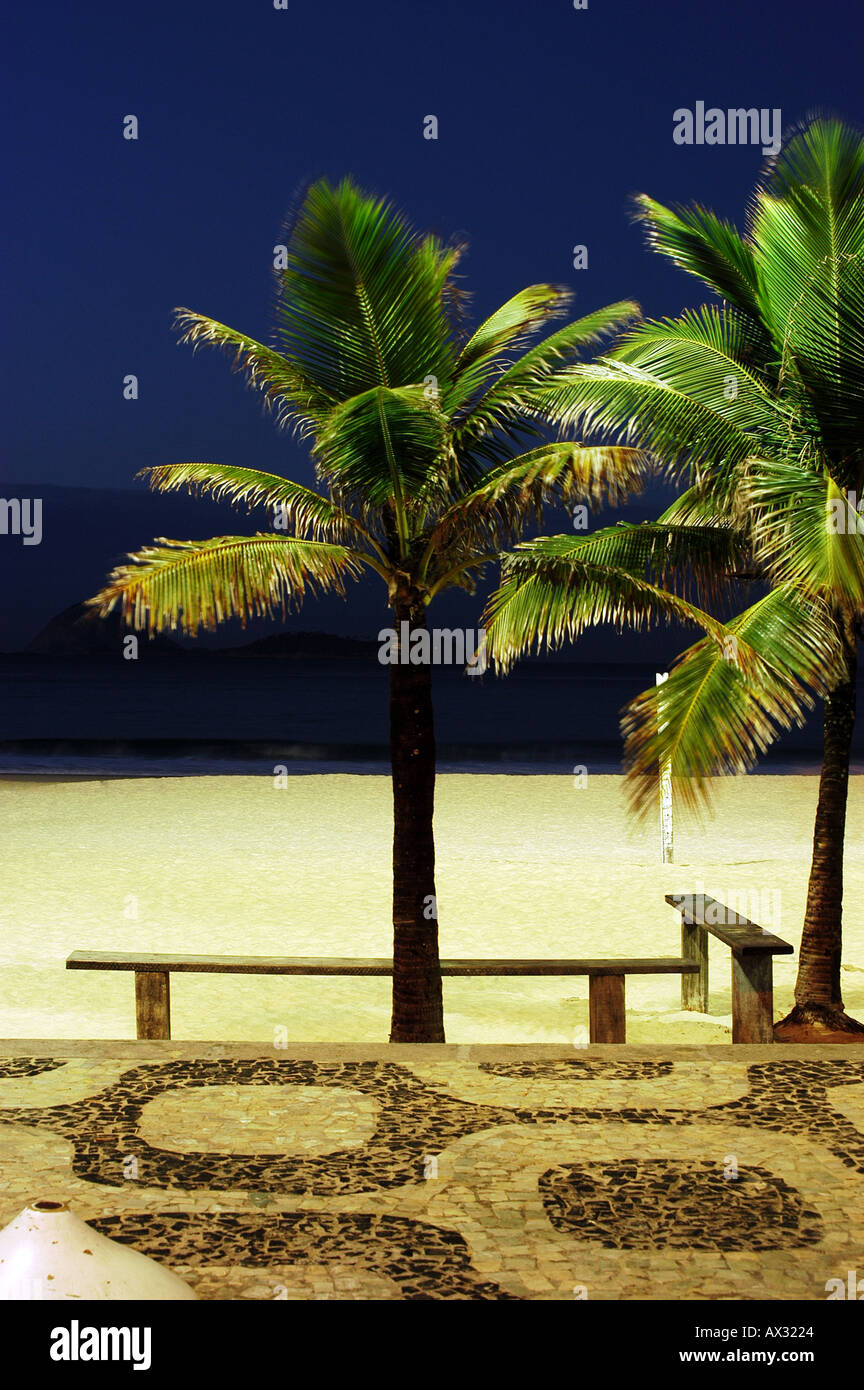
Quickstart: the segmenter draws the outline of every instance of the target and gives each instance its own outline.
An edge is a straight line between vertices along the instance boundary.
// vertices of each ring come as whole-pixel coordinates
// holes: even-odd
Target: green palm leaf
[[[753,250],[732,225],[699,205],[671,209],[642,194],[637,199],[637,216],[646,226],[649,245],[689,273],[695,275],[719,294],[758,321],[759,317],[758,300],[759,287],[758,272]]]
[[[638,315],[638,306],[629,300],[602,308],[554,332],[507,368],[469,408],[466,415],[456,421],[456,437],[463,442],[488,436],[497,429],[507,433],[515,421],[517,429],[524,428],[526,414],[544,423],[559,424],[563,416],[556,406],[555,381],[563,366],[571,364],[580,352],[603,341]],[[453,413],[461,383],[458,379],[453,392],[445,400],[443,407]],[[460,395],[457,402],[461,405],[465,397]]]
[[[864,535],[857,531],[864,521],[820,463],[808,468],[803,460],[765,459],[751,459],[742,477],[741,503],[749,510],[755,556],[777,585],[795,585],[801,592],[853,612],[864,612]]]
[[[409,500],[417,494],[427,494],[430,477],[441,478],[441,488],[446,488],[446,469],[442,476],[442,464],[447,458],[446,422],[433,399],[426,398],[423,386],[411,386],[388,390],[380,386],[349,400],[332,412],[319,433],[314,452],[318,473],[346,497],[360,499],[365,507],[374,509],[392,505],[403,540],[407,538],[406,521]]]
[[[343,401],[363,394],[379,386],[389,389],[420,383],[429,375],[440,381],[450,379],[454,363],[453,322],[448,312],[447,285],[459,254],[457,247],[446,248],[434,238],[419,236],[389,202],[364,195],[349,178],[334,186],[322,179],[309,189],[287,241],[287,264],[280,277],[277,307],[277,336],[280,350],[327,394]]]
[[[553,441],[509,460],[504,464],[487,471],[476,487],[462,495],[440,518],[434,533],[436,537],[444,537],[453,526],[462,525],[470,516],[491,513],[505,500],[516,500],[523,512],[532,508],[537,515],[545,504],[555,501],[566,504],[575,501],[616,504],[631,493],[640,491],[651,462],[641,450],[623,446],[586,445],[569,441]]]
[[[735,311],[707,307],[683,313],[679,319],[646,323],[629,334],[617,349],[614,358],[661,380],[669,387],[706,406],[739,429],[751,433],[772,434],[783,428],[789,413],[778,398],[772,381],[752,363],[757,351],[750,324]]]
[[[207,345],[234,352],[233,370],[245,373],[249,386],[262,394],[266,407],[272,411],[279,427],[294,426],[301,435],[308,436],[335,403],[336,398],[303,373],[298,364],[279,353],[213,319],[185,308],[178,308],[175,312],[175,326],[182,332],[179,341],[197,347]]]
[[[572,292],[563,286],[542,284],[527,287],[507,301],[483,322],[462,349],[454,365],[452,382],[442,406],[449,414],[469,399],[485,385],[491,376],[498,375],[510,365],[510,358],[502,358],[501,354],[522,351],[547,324],[565,312],[573,297]]]
[[[838,122],[822,121],[814,123],[791,140],[771,166],[753,206],[752,235],[760,263],[760,306],[785,361],[805,386],[826,447],[837,458],[861,449],[864,329],[864,138]]]
[[[551,442],[487,471],[474,489],[463,493],[444,511],[430,531],[420,573],[428,576],[433,595],[445,580],[455,579],[470,561],[472,555],[486,553],[487,559],[521,534],[527,513],[532,509],[539,525],[546,505],[589,501],[596,505],[619,502],[626,496],[640,492],[651,467],[650,459],[639,450],[614,446],[589,446],[563,441]]]
[[[713,569],[734,546],[734,538],[713,528],[702,528],[699,534],[676,534],[675,529],[621,525],[582,537],[556,536],[526,542],[505,557],[501,584],[489,601],[483,618],[487,633],[487,647],[500,670],[507,670],[517,658],[530,652],[556,648],[575,639],[590,626],[605,623],[638,629],[662,620],[695,624],[721,644],[726,633],[723,624],[683,597],[649,577],[653,571],[662,578],[677,568],[674,561],[684,555],[696,574],[701,560]]]
[[[814,694],[825,695],[840,653],[837,627],[824,605],[806,600],[791,587],[776,588],[728,624],[725,641],[704,639],[685,651],[670,671],[667,681],[640,694],[627,709],[623,720],[628,787],[634,810],[642,814],[655,805],[660,767],[669,767],[680,802],[694,811],[709,799],[711,777],[750,770],[781,731],[803,721],[814,702]]]
[[[191,635],[238,616],[244,625],[249,618],[286,613],[288,607],[301,601],[308,588],[343,593],[345,578],[358,576],[365,558],[343,546],[316,541],[260,534],[250,537],[219,537],[204,541],[177,541],[162,538],[129,557],[132,563],[115,568],[103,589],[90,602],[103,617],[117,605],[130,626],[153,633],[163,628],[177,629]]]
[[[716,475],[709,472],[675,498],[658,518],[658,524],[665,525],[731,527],[740,532],[742,552],[746,545],[745,529],[748,520],[741,493],[739,473]]]
[[[749,434],[715,408],[667,384],[661,377],[610,358],[594,364],[575,367],[556,384],[555,407],[563,420],[584,430],[617,435],[620,441],[653,451],[670,469],[694,468],[705,463],[727,470],[742,462],[753,448]]]
[[[210,495],[214,499],[265,507],[275,513],[278,508],[295,530],[313,539],[325,538],[336,541],[367,534],[361,523],[331,500],[292,480],[255,469],[202,462],[190,462],[146,468],[139,475],[147,478],[153,491],[170,492],[185,489],[193,495]],[[284,525],[276,529],[286,530]]]

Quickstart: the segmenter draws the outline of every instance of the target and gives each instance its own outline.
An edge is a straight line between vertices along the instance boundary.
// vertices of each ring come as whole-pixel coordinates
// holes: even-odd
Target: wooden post
[[[621,973],[590,974],[589,981],[589,1042],[594,1043],[626,1043],[625,986],[625,975]]]
[[[688,920],[686,910],[682,914],[681,936],[682,946],[681,957],[696,961],[699,966],[699,974],[684,974],[681,978],[681,1010],[697,1011],[703,1013],[708,1013],[709,984],[708,933],[704,927]]]
[[[135,970],[136,1015],[137,1035],[138,1039],[170,1039],[170,973],[160,971],[145,971]]]
[[[672,781],[670,763],[664,761],[660,768],[660,808],[661,830],[661,863],[672,863],[674,855]],[[659,687],[668,680],[668,672],[656,674],[656,683]],[[667,721],[661,720],[658,726],[661,732],[666,726]]]
[[[732,952],[732,1043],[773,1043],[773,964],[770,952]]]

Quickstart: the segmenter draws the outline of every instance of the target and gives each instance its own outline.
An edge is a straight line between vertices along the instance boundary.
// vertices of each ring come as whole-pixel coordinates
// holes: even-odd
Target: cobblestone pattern
[[[837,1049],[748,1049],[746,1062],[731,1047],[704,1059],[660,1048],[656,1057],[537,1057],[528,1049],[446,1049],[393,1050],[394,1061],[322,1047],[313,1057],[231,1055],[231,1047],[201,1048],[202,1056],[140,1060],[111,1056],[109,1044],[84,1056],[0,1057],[0,1226],[33,1197],[64,1199],[99,1230],[165,1262],[207,1298],[316,1299],[824,1298],[826,1280],[864,1271],[864,1064]]]

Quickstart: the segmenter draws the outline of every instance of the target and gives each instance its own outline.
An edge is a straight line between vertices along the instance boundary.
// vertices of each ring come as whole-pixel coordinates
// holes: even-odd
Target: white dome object
[[[34,1200],[0,1232],[0,1300],[197,1300],[197,1294],[185,1282],[152,1259],[131,1248],[103,1236],[69,1210],[63,1201]]]

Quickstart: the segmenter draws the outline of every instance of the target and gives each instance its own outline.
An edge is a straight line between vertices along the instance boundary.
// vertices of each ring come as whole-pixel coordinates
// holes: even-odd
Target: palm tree
[[[251,467],[195,462],[146,469],[155,490],[185,489],[271,510],[272,527],[253,536],[223,536],[204,541],[158,541],[115,570],[94,602],[104,614],[116,604],[135,628],[199,631],[229,618],[282,613],[311,590],[344,592],[345,582],[371,570],[383,581],[405,659],[390,666],[390,743],[394,809],[392,1042],[436,1042],[444,1040],[433,835],[435,752],[430,666],[407,661],[431,600],[450,586],[473,590],[477,578],[549,500],[614,499],[637,485],[647,463],[638,448],[597,448],[549,436],[556,391],[548,383],[586,347],[636,316],[636,305],[621,302],[540,335],[569,308],[569,291],[550,284],[531,285],[503,304],[471,334],[464,326],[464,295],[454,273],[462,248],[416,232],[390,203],[365,195],[348,178],[335,186],[323,180],[311,185],[288,232],[286,261],[277,278],[275,347],[269,347],[197,312],[177,311],[184,342],[225,348],[283,425],[310,442],[318,489]]]
[[[817,695],[824,697],[824,751],[794,1008],[775,1030],[781,1040],[861,1040],[864,1028],[844,1013],[840,980],[844,833],[859,640],[864,609],[864,519],[859,526],[857,500],[864,484],[864,140],[838,121],[819,119],[793,134],[756,189],[745,234],[701,207],[669,209],[645,196],[637,200],[652,246],[714,290],[722,303],[636,327],[610,358],[557,373],[550,386],[562,419],[646,447],[688,488],[652,528],[617,528],[590,538],[541,540],[521,546],[505,564],[504,581],[490,606],[490,647],[506,663],[533,641],[555,643],[608,616],[622,623],[675,616],[661,588],[679,592],[693,583],[728,591],[736,576],[763,584],[755,603],[713,631],[703,610],[677,615],[702,626],[708,634],[681,656],[666,683],[638,697],[625,714],[626,759],[635,808],[648,807],[660,764],[669,762],[682,794],[693,805],[709,795],[709,776],[748,769],[781,730],[803,719]],[[606,571],[586,589],[585,563],[601,552]],[[568,376],[572,391],[562,410],[561,390]]]

